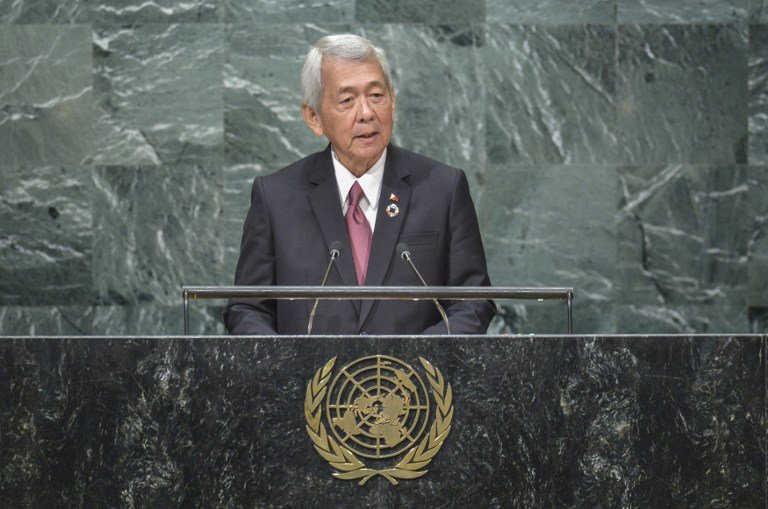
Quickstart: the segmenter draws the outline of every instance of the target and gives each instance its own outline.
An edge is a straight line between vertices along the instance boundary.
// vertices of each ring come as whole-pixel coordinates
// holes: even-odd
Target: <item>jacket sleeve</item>
[[[244,224],[240,253],[235,275],[235,285],[247,285],[251,286],[275,284],[275,250],[269,211],[265,197],[263,180],[258,176],[254,182],[251,194],[251,205]],[[225,326],[230,334],[276,335],[276,302],[272,300],[246,299],[238,299],[229,301],[224,313]]]
[[[459,171],[452,191],[449,218],[449,251],[445,286],[490,286],[490,280],[487,271],[486,259],[475,208],[470,193],[467,179],[463,171]],[[485,334],[496,311],[495,302],[488,300],[443,301],[452,334]],[[424,331],[425,334],[447,334],[447,329],[441,320]]]

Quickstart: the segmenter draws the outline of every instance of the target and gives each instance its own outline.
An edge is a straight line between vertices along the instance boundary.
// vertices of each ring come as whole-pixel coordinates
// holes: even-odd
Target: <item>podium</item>
[[[5,337],[0,340],[0,505],[11,507],[467,507],[766,507],[766,335],[646,336],[542,336],[182,337]],[[315,375],[336,358],[327,387],[343,366],[370,356],[387,356],[415,368],[429,386],[420,358],[428,361],[443,376],[442,400],[450,383],[452,415],[448,434],[420,477],[393,482],[379,474],[364,482],[334,478],[335,468],[318,452],[308,432],[307,394]],[[335,424],[322,417],[329,437]],[[368,467],[373,461],[356,454]]]

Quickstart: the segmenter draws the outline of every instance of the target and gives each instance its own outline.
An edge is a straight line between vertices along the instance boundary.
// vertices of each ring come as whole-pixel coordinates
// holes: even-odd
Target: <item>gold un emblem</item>
[[[435,402],[434,415],[432,419],[429,392],[418,372],[405,362],[390,356],[376,355],[357,359],[341,369],[331,381],[336,357],[329,360],[308,383],[304,408],[308,433],[318,453],[335,469],[334,476],[346,480],[359,480],[360,486],[376,475],[382,475],[393,484],[398,484],[398,479],[413,479],[428,473],[424,469],[440,449],[450,430],[453,413],[451,385],[445,382],[439,370],[420,357]],[[324,419],[332,432],[327,433]]]

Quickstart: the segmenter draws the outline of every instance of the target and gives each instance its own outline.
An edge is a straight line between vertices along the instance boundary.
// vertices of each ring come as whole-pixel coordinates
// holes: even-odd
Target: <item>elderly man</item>
[[[332,246],[339,247],[340,254],[328,280],[329,285],[413,286],[421,284],[409,265],[396,254],[396,246],[404,242],[429,286],[490,285],[480,233],[465,173],[390,144],[395,112],[395,95],[385,53],[362,37],[347,34],[323,37],[309,50],[301,74],[303,120],[316,135],[327,137],[330,146],[271,175],[254,179],[250,209],[246,218],[235,279],[237,285],[318,285],[322,280]],[[319,303],[312,333],[325,334],[446,334],[446,328],[433,301],[348,301],[324,300]],[[231,300],[225,312],[226,327],[232,334],[305,334],[313,301],[251,300]],[[450,301],[445,306],[452,334],[484,334],[496,310],[489,301]]]

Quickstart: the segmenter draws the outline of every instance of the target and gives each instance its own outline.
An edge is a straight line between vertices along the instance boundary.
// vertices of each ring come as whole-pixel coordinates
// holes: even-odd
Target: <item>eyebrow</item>
[[[365,84],[363,88],[368,88],[378,86],[383,88],[387,88],[385,84],[378,80],[374,80]],[[337,89],[337,94],[341,94],[356,89],[352,86],[345,86]]]

